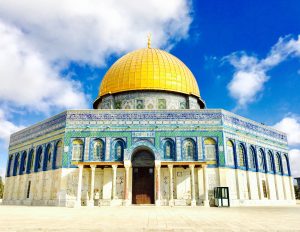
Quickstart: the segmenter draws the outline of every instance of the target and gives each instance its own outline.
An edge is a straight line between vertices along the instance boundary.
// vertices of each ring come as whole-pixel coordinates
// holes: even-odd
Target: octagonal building
[[[9,149],[3,204],[65,206],[69,207],[82,206],[125,205],[139,204],[172,205],[211,206],[215,204],[214,190],[218,187],[228,187],[228,194],[231,206],[252,205],[285,205],[296,204],[288,154],[288,147],[286,134],[269,127],[221,109],[207,109],[200,93],[195,77],[185,64],[174,56],[164,51],[150,47],[131,52],[123,56],[112,65],[103,78],[97,99],[93,103],[94,109],[84,110],[68,110],[11,135]]]

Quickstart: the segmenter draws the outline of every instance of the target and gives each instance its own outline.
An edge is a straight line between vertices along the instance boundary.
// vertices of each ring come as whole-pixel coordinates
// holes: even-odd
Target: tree
[[[4,189],[4,184],[2,180],[2,178],[0,175],[0,199],[4,198],[3,197]]]
[[[295,195],[296,199],[298,199],[299,201],[300,197],[300,190],[299,186],[295,185],[294,188],[295,186]]]

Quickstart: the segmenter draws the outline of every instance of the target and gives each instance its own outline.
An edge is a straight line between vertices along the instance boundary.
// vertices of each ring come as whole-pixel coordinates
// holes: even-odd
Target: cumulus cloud
[[[290,164],[291,168],[291,172],[294,177],[300,177],[300,150],[298,149],[293,149],[289,151]]]
[[[277,43],[272,47],[268,55],[263,59],[259,59],[258,57],[249,55],[244,52],[237,52],[233,53],[225,58],[235,69],[232,80],[230,82],[227,87],[231,96],[236,99],[238,104],[237,107],[240,108],[246,107],[248,103],[250,103],[256,100],[258,94],[262,92],[264,85],[269,79],[267,72],[273,68],[278,65],[289,57],[293,57],[300,56],[300,34],[297,39],[292,38],[291,36],[287,36],[279,39]]]
[[[4,113],[3,110],[0,109],[0,140],[4,141],[6,147],[6,145],[8,145],[10,135],[15,132],[20,130],[24,128],[24,126],[19,126],[15,125],[6,118]]]
[[[153,45],[159,47],[164,46],[168,46],[174,42],[187,36],[191,19],[190,14],[191,8],[188,0],[172,0],[166,1],[154,0],[143,2],[136,0],[125,1],[109,0],[98,1],[94,0],[81,1],[75,0],[54,0],[50,1],[28,0],[19,1],[15,0],[6,1],[0,0],[0,14],[6,21],[15,25],[23,30],[26,36],[26,40],[31,41],[37,50],[39,50],[49,61],[63,62],[74,61],[88,63],[96,65],[103,65],[107,56],[116,53],[123,53],[138,48],[146,46],[146,37],[149,32],[153,34]]]
[[[274,125],[274,129],[275,128],[286,133],[287,135],[289,145],[294,146],[300,145],[300,117],[294,116],[288,116],[284,118],[279,122]]]
[[[87,107],[85,94],[80,89],[80,83],[63,78],[59,74],[43,57],[40,53],[24,40],[24,33],[12,26],[6,24],[0,21],[0,83],[0,101],[12,103],[13,106],[18,107],[25,107],[25,108],[43,112],[48,111],[52,107],[64,108],[68,107],[72,108],[77,107]]]

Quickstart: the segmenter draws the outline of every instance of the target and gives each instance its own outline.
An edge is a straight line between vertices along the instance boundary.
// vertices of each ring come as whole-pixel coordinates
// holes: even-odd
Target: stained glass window
[[[165,159],[169,159],[173,158],[174,152],[174,146],[172,142],[173,141],[167,140],[164,144],[164,153]]]
[[[243,145],[241,144],[240,143],[238,150],[238,156],[239,154],[238,159],[239,157],[238,162],[240,167],[245,167],[245,150]]]
[[[102,140],[98,139],[96,141],[95,139],[94,146],[94,159],[97,160],[103,160],[104,158],[104,144]]]
[[[56,146],[56,159],[55,164],[56,168],[61,166],[59,165],[62,165],[62,143],[63,142],[59,141]]]
[[[210,138],[206,138],[204,141],[205,151],[206,159],[211,160],[216,160],[216,141],[214,139]]]
[[[267,167],[269,171],[274,172],[274,167],[273,156],[271,152],[272,151],[268,151],[267,166],[269,167]]]
[[[251,146],[249,150],[249,168],[254,169],[256,168],[255,157],[255,152],[254,147]]]
[[[117,160],[121,160],[123,159],[124,149],[124,142],[120,140],[116,142],[115,145],[115,159]]]
[[[263,149],[259,149],[258,156],[258,160],[259,170],[265,171],[266,170],[265,167],[265,163],[264,154],[262,150]]]
[[[277,152],[275,160],[276,172],[278,173],[282,173],[282,169],[280,159],[280,154],[278,153]]]
[[[83,141],[79,139],[75,139],[74,141],[73,139],[72,148],[72,160],[76,160],[77,161],[82,160],[83,156]]]
[[[189,160],[193,160],[195,156],[195,147],[194,142],[190,139],[186,139],[183,143],[183,155],[184,159]]]
[[[228,140],[227,143],[227,163],[228,165],[232,165],[233,167],[234,163],[234,149],[232,141]]]

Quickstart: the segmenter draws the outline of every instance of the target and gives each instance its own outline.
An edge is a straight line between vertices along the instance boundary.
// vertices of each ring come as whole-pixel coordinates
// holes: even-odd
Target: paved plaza
[[[193,207],[166,207],[144,206],[117,207],[77,208],[41,207],[9,206],[0,206],[0,232],[13,231],[118,231],[223,231],[300,231],[300,205],[292,207],[259,207],[237,208],[215,208]]]

